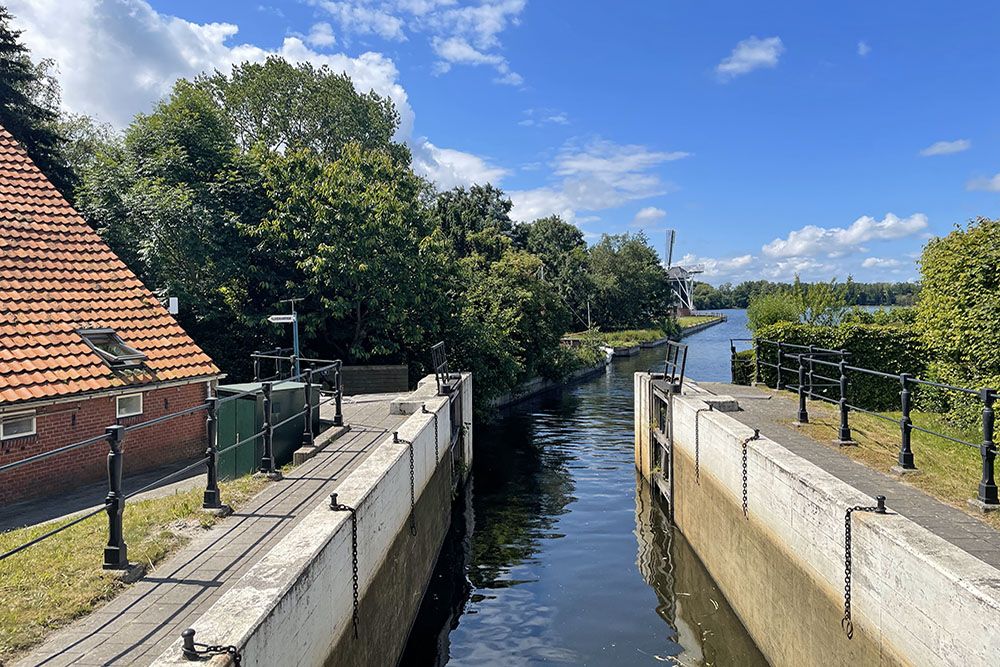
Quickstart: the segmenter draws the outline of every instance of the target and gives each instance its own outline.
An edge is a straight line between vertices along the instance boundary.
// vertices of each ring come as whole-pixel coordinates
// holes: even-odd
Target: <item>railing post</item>
[[[303,432],[302,441],[303,446],[311,446],[314,444],[313,425],[313,408],[312,401],[313,371],[311,367],[305,371],[305,384],[304,388],[305,394],[305,402],[304,406],[305,412],[304,428]]]
[[[998,489],[994,476],[994,465],[997,451],[994,442],[995,414],[993,405],[996,398],[996,391],[989,389],[983,389],[980,393],[984,405],[982,414],[983,434],[983,442],[981,446],[982,468],[982,478],[979,485],[977,497],[978,501],[986,505],[995,505],[1000,504],[998,497]]]
[[[730,343],[731,357],[731,382],[735,384],[737,377],[737,371],[736,367],[737,357],[737,353],[734,341],[731,339]]]
[[[109,536],[104,552],[103,569],[124,569],[128,567],[127,548],[123,533],[123,516],[125,500],[122,488],[123,456],[122,444],[125,434],[125,426],[115,425],[107,427],[106,431],[110,450],[107,460],[109,491],[106,500],[109,523]]]
[[[909,375],[904,373],[900,375],[901,389],[900,393],[902,414],[900,422],[901,430],[901,445],[898,460],[900,470],[915,470],[914,458],[911,446],[912,422],[910,415],[911,410],[912,394],[909,384]]]
[[[260,364],[259,351],[255,351],[252,355],[253,371],[253,379],[255,382],[259,380],[260,376]]]
[[[839,440],[841,444],[851,443],[852,441],[848,418],[848,405],[847,398],[848,384],[846,354],[846,350],[841,350],[839,366],[840,375],[839,382],[840,397],[839,402],[840,417]]]
[[[263,402],[263,424],[262,428],[263,432],[264,450],[260,466],[259,472],[272,478],[277,477],[273,452],[272,398],[272,382],[266,382],[262,384]]]
[[[807,390],[806,394],[809,399],[813,398],[815,382],[814,375],[814,365],[815,345],[809,345],[808,367],[807,380]]]
[[[778,341],[777,345],[778,351],[776,369],[777,373],[776,390],[783,390],[785,386],[783,379],[783,374],[782,361],[784,354],[783,343]]]
[[[342,398],[343,394],[342,361],[337,361],[335,369],[335,413],[333,423],[334,426],[343,426]]]
[[[296,356],[293,354],[288,357],[289,368],[288,375],[290,379],[295,378],[295,382],[299,380],[296,376],[298,375],[298,371],[296,370],[298,365],[298,361]],[[277,379],[282,379],[280,375]]]
[[[218,397],[211,396],[206,399],[207,407],[206,429],[207,437],[207,447],[206,451],[207,465],[207,483],[203,498],[203,509],[218,509],[222,507],[220,491],[218,485],[218,447],[217,443],[218,423]]]
[[[754,339],[753,342],[755,373],[753,384],[757,384],[761,382],[762,378],[762,369],[760,353],[760,345],[757,339]]]
[[[804,359],[805,355],[800,353],[798,357],[799,362],[798,375],[798,400],[799,404],[798,415],[798,423],[803,424],[808,423],[808,415],[806,403],[805,383],[806,381],[806,369]]]

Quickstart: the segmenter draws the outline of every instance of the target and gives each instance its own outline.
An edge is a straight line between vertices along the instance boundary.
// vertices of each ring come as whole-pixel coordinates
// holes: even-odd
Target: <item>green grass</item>
[[[653,328],[649,329],[638,329],[601,333],[605,340],[606,344],[612,347],[633,347],[642,343],[651,342],[662,338],[666,335],[660,328]]]
[[[677,318],[678,322],[682,329],[686,329],[695,326],[718,319],[718,316],[685,316]]]
[[[100,568],[107,539],[107,515],[101,513],[0,562],[0,664],[6,664],[16,655],[40,643],[47,634],[94,610],[127,587]],[[167,496],[127,504],[124,516],[124,530],[130,560],[152,567],[189,540],[186,535],[208,527],[219,519],[200,511],[203,489],[199,488]],[[224,501],[236,509],[266,485],[268,481],[248,476],[220,484]],[[64,520],[13,530],[0,534],[0,552],[4,552],[70,521]]]
[[[983,519],[995,528],[1000,529],[1000,513],[979,514],[969,511],[967,500],[975,497],[981,474],[981,457],[978,449],[912,430],[911,446],[919,474],[905,475],[905,481],[946,503]],[[893,423],[867,414],[852,412],[849,417],[852,436],[859,446],[841,448],[845,454],[877,470],[888,473],[897,463],[901,437],[899,423],[900,413],[883,413],[897,422]],[[831,446],[836,436],[840,417],[832,406],[813,402],[809,404],[810,423],[803,428],[805,433],[817,440]],[[916,426],[940,432],[952,437],[975,443],[982,439],[981,432],[959,428],[949,422],[939,413],[911,412],[911,419]]]

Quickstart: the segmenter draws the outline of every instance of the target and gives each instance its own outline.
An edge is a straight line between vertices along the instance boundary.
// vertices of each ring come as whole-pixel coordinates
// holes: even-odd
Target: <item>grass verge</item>
[[[0,665],[9,663],[14,656],[39,644],[47,634],[94,610],[126,587],[100,568],[107,539],[107,515],[102,513],[0,562]],[[147,564],[151,568],[189,540],[184,534],[194,528],[207,528],[219,519],[200,511],[203,489],[197,488],[171,495],[127,504],[124,516],[124,531],[130,560]],[[220,484],[224,501],[235,509],[244,504],[267,484],[266,480],[248,476]],[[63,520],[17,529],[0,534],[0,552],[5,552],[70,520]]]
[[[911,440],[911,446],[919,473],[905,476],[904,481],[948,504],[967,512],[1000,530],[1000,512],[982,514],[968,510],[967,500],[975,497],[981,474],[981,458],[978,449],[913,430]],[[899,423],[900,413],[888,412],[884,415],[897,421],[892,423],[867,414],[852,412],[849,419],[853,438],[859,445],[841,448],[845,454],[874,469],[891,474],[891,468],[897,464],[901,437]],[[810,422],[801,429],[812,438],[835,447],[832,442],[836,437],[839,424],[839,413],[830,406],[814,402],[809,404]],[[974,430],[964,430],[951,424],[941,414],[913,411],[910,416],[915,425],[970,442],[978,442],[983,436]]]
[[[678,323],[682,329],[686,329],[718,319],[718,316],[685,316],[677,318]]]

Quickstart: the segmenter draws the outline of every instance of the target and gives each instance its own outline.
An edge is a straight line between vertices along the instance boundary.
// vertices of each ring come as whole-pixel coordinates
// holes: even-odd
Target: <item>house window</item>
[[[134,416],[142,414],[143,410],[143,396],[140,392],[135,394],[116,396],[116,418],[122,418]]]
[[[146,355],[127,345],[122,340],[112,329],[104,328],[102,329],[83,329],[78,331],[84,342],[110,366],[115,369],[122,369],[138,367],[146,359]]]
[[[32,436],[36,434],[36,416],[34,412],[30,412],[4,416],[0,417],[0,439],[5,440],[23,437]]]

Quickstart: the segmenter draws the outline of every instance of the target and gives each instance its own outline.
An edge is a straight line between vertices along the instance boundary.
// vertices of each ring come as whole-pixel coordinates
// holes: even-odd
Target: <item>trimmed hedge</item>
[[[914,376],[923,376],[926,370],[928,353],[917,329],[908,326],[847,323],[835,327],[790,323],[779,323],[761,329],[757,334],[758,339],[801,345],[813,345],[822,348],[850,351],[849,365],[887,373],[907,373]],[[890,410],[899,408],[900,385],[898,381],[855,372],[848,372],[848,399],[851,404],[871,410]],[[774,363],[777,356],[777,346],[765,344],[762,348],[762,361]],[[836,369],[829,366],[815,365],[814,373],[832,378],[840,377]],[[795,372],[783,373],[786,384],[797,384],[797,364],[792,360],[783,360],[783,364],[794,366]],[[770,386],[776,386],[776,369],[762,367],[763,380]],[[821,392],[832,397],[840,397],[838,388],[828,388]],[[827,382],[817,379],[817,384]]]

